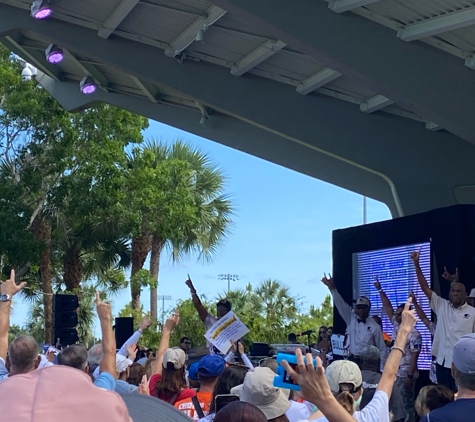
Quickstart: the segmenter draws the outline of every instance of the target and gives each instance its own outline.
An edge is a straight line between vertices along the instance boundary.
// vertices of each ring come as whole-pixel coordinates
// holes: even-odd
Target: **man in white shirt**
[[[231,303],[225,299],[219,300],[216,305],[217,317],[215,317],[209,313],[205,307],[202,304],[194,286],[191,279],[189,277],[185,284],[189,287],[192,297],[192,301],[195,308],[207,331],[215,322],[216,322],[221,318],[231,311]],[[211,353],[220,353],[217,349],[216,350],[207,339],[207,347],[209,347]]]
[[[452,283],[448,300],[440,298],[429,286],[422,271],[419,263],[420,251],[415,251],[411,255],[414,265],[418,281],[424,293],[429,298],[431,309],[437,314],[437,326],[435,332],[432,348],[432,355],[436,357],[436,371],[438,383],[446,386],[455,392],[456,388],[455,381],[451,374],[452,358],[454,347],[459,338],[467,334],[475,332],[475,309],[467,304],[467,293],[464,285],[458,282]]]
[[[367,346],[371,345],[375,346],[379,349],[382,365],[385,364],[387,351],[383,338],[381,327],[369,316],[371,305],[370,301],[365,297],[360,297],[356,302],[354,310],[347,304],[338,292],[331,276],[328,279],[325,275],[321,280],[329,289],[332,295],[334,304],[340,314],[347,325],[349,340],[350,361],[351,360],[360,365],[360,356],[363,349]]]

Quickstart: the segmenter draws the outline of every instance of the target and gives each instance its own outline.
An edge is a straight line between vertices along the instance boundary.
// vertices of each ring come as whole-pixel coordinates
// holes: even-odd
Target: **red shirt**
[[[169,396],[165,396],[161,394],[157,396],[156,384],[160,382],[161,378],[162,378],[160,374],[155,374],[150,377],[149,384],[150,394],[155,397],[157,397],[162,400],[168,403],[173,398],[174,394]],[[173,403],[195,396],[196,394],[194,390],[189,388],[184,388],[178,395]]]

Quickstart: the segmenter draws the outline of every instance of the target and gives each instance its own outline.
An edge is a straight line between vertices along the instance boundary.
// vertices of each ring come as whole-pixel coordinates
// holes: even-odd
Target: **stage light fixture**
[[[60,62],[64,59],[64,54],[62,49],[56,45],[54,44],[50,44],[45,51],[45,55],[48,62],[52,64],[56,64]]]
[[[198,42],[204,43],[205,41],[205,31],[202,29],[200,29],[197,34],[196,39],[197,43]]]
[[[52,14],[53,10],[47,0],[34,0],[31,6],[31,16],[36,19],[38,20],[42,20],[47,18]]]
[[[86,76],[81,80],[80,85],[80,89],[82,93],[87,95],[90,94],[94,93],[97,89],[97,84],[94,79],[88,76]]]

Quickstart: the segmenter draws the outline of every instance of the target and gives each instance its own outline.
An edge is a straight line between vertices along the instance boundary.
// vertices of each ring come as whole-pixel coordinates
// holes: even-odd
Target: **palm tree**
[[[142,222],[141,242],[134,241],[144,251],[151,252],[150,263],[150,272],[153,279],[158,281],[160,256],[164,250],[169,252],[173,261],[179,261],[196,253],[202,262],[210,262],[230,231],[233,208],[229,197],[224,194],[225,177],[220,169],[213,163],[207,155],[179,140],[171,144],[151,140],[140,150],[136,150],[130,161],[136,165],[146,165],[154,171],[148,173],[156,184],[155,196],[160,203],[145,209]],[[151,288],[151,301],[150,306],[152,318],[157,318],[157,288]],[[140,292],[137,286],[132,285],[133,306],[140,306],[137,296]],[[132,246],[132,257],[135,253],[133,241]],[[147,186],[147,194],[151,190]],[[140,256],[145,261],[144,255]]]
[[[295,317],[298,311],[296,299],[290,295],[289,288],[278,281],[269,279],[262,282],[254,292],[258,296],[262,303],[263,309],[263,315],[269,326],[280,326]]]

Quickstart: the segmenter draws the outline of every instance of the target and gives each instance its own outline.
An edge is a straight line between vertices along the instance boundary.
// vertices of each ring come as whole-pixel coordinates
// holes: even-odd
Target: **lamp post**
[[[219,280],[227,280],[228,284],[227,294],[228,293],[230,292],[230,282],[233,281],[237,281],[239,280],[239,276],[234,274],[222,274],[218,275],[218,277]]]
[[[162,325],[164,324],[165,308],[165,301],[172,300],[172,296],[168,295],[159,295],[157,299],[160,300],[162,300]]]

